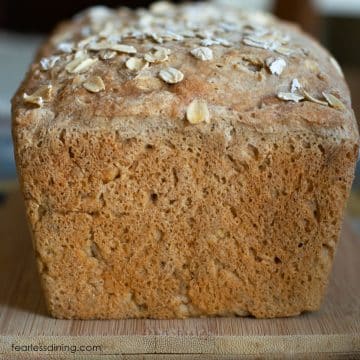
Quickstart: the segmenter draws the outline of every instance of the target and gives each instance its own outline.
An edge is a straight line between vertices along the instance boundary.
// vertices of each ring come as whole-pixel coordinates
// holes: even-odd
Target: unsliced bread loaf
[[[91,8],[60,26],[43,46],[13,100],[13,133],[17,166],[38,265],[49,311],[57,318],[182,318],[194,316],[233,315],[263,317],[289,316],[319,309],[329,276],[358,152],[359,137],[348,90],[339,65],[323,48],[293,25],[281,22],[268,15],[203,4],[176,6],[161,2],[146,10],[112,10],[102,7]]]

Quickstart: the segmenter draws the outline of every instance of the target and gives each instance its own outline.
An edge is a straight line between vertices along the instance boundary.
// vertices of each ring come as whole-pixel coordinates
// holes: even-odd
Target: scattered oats
[[[206,102],[202,100],[194,99],[189,105],[186,112],[186,116],[188,121],[192,124],[196,124],[200,123],[204,121],[207,123],[210,123],[210,114]]]
[[[324,92],[322,93],[324,97],[330,106],[334,108],[339,110],[343,110],[345,109],[345,105],[335,96],[329,93],[326,93]]]
[[[83,58],[77,58],[68,63],[65,68],[69,73],[79,73],[84,72],[97,61],[97,59],[91,58],[81,57]]]
[[[128,59],[125,64],[127,68],[133,71],[140,71],[147,67],[148,67],[149,63],[144,60],[140,58],[139,58],[132,57]]]
[[[146,53],[144,56],[144,58],[147,62],[152,63],[158,63],[162,62],[167,61],[171,52],[171,50],[166,48],[158,47],[155,52],[151,53]]]
[[[171,84],[175,84],[180,82],[183,80],[184,76],[182,72],[174,68],[170,67],[168,67],[168,68],[160,70],[159,75],[161,79],[167,83]]]
[[[168,30],[162,34],[161,35],[162,38],[168,41],[183,41],[184,39],[184,37],[183,36],[176,33],[172,31]]]
[[[306,100],[316,103],[321,105],[328,106],[328,103],[325,101],[320,100],[315,98],[311,95],[304,89],[302,91]]]
[[[291,83],[291,93],[294,93],[301,89],[302,86],[301,85],[297,78],[294,78]]]
[[[265,60],[265,62],[271,73],[278,76],[282,73],[286,66],[287,65],[285,60],[281,58],[276,58],[270,57]]]
[[[289,56],[293,54],[294,52],[294,50],[287,47],[281,46],[280,46],[276,48],[275,51],[276,52],[280,54],[285,56]]]
[[[78,49],[82,49],[86,47],[87,45],[96,43],[97,38],[98,37],[94,35],[85,38],[76,44]]]
[[[150,37],[156,42],[160,44],[162,44],[164,42],[163,38],[158,35],[155,33],[150,33]]]
[[[279,92],[277,95],[278,98],[284,100],[289,101],[298,102],[304,99],[304,96],[297,94],[285,92]]]
[[[215,41],[220,45],[227,47],[229,47],[233,45],[227,40],[223,38],[215,38],[214,41]]]
[[[132,54],[137,52],[136,48],[130,45],[119,44],[115,44],[105,41],[91,44],[90,43],[89,50],[97,51],[106,50],[112,50],[117,52],[126,53]]]
[[[109,46],[109,50],[113,50],[118,52],[132,54],[136,53],[137,51],[135,47],[130,45],[116,44],[112,44]]]
[[[201,47],[202,46],[204,46],[207,47],[205,46],[219,45],[219,42],[215,40],[208,38],[204,39],[200,42]]]
[[[74,59],[78,59],[87,58],[88,56],[86,50],[78,50],[74,55]]]
[[[48,70],[54,67],[56,63],[60,58],[60,56],[51,56],[47,58],[42,58],[40,61],[40,63],[42,70]]]
[[[254,41],[253,39],[245,37],[242,41],[243,41],[244,44],[249,46],[256,47],[264,48],[264,42]]]
[[[199,47],[190,51],[190,52],[194,57],[203,61],[213,60],[213,52],[210,48],[206,47]]]
[[[91,66],[99,60],[95,58],[88,58],[84,60],[72,71],[75,72],[80,73],[85,71]]]
[[[108,41],[103,41],[99,42],[93,42],[89,43],[88,49],[93,51],[97,51],[106,50],[110,48],[108,47],[112,45],[107,42]]]
[[[268,50],[275,50],[277,47],[278,49],[278,44],[275,42],[270,42],[266,40],[264,40],[260,38],[249,37],[245,37],[242,42],[246,45],[254,47],[261,48]]]
[[[36,105],[40,107],[43,106],[44,102],[50,100],[52,93],[52,85],[48,84],[50,85],[44,85],[37,89],[33,94],[29,95],[26,93],[23,94],[23,98],[26,103],[28,103]]]
[[[336,59],[332,57],[329,58],[331,63],[335,68],[339,75],[344,78],[344,74],[341,67]]]
[[[96,93],[101,91],[105,90],[105,85],[101,77],[97,76],[91,76],[85,83],[84,81],[83,87],[90,92]]]
[[[272,51],[277,51],[285,55],[290,55],[291,50],[283,46],[285,44],[289,41],[289,36],[285,35],[279,31],[273,30],[268,29],[270,28],[258,27],[260,28],[251,29],[251,28],[245,31],[245,36],[242,40],[244,44],[250,46],[254,47],[261,48]]]
[[[108,60],[113,59],[116,55],[117,54],[116,51],[108,50],[101,50],[99,53],[99,57],[103,60]]]
[[[211,39],[213,35],[213,32],[212,31],[208,31],[204,30],[206,31],[198,31],[196,34],[196,36],[202,39]]]
[[[65,65],[65,70],[69,72],[70,73],[72,73],[75,68],[81,63],[82,59],[76,58],[67,63],[66,67]]]

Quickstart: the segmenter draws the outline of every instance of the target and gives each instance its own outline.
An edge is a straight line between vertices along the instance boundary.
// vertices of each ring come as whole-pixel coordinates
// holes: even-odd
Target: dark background
[[[68,18],[87,7],[98,5],[106,5],[110,7],[115,7],[124,6],[133,8],[150,5],[151,1],[127,0],[106,0],[102,1],[84,0],[76,0],[72,1],[56,0],[2,0],[0,3],[0,27],[21,31],[42,32],[47,32],[51,30],[57,22]],[[175,3],[180,1],[172,1]]]

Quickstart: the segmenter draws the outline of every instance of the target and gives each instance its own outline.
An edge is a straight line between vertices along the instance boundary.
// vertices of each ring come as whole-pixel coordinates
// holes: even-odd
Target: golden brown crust
[[[222,18],[215,18],[212,6],[203,4],[178,7],[163,4],[153,7],[152,12],[93,10],[61,26],[43,47],[13,101],[13,131],[17,164],[44,289],[51,315],[67,318],[180,317],[211,315],[253,315],[259,317],[289,316],[318,308],[327,282],[338,237],[343,211],[351,184],[358,151],[358,132],[345,82],[329,54],[295,27],[270,18],[250,15],[223,8]],[[81,40],[93,34],[116,40],[116,50],[78,52]],[[149,51],[151,63],[136,62],[137,70],[130,69],[126,62],[131,57],[143,58]],[[97,38],[84,46],[101,47],[104,40]],[[153,27],[154,19],[173,32]],[[194,14],[202,14],[198,24],[194,24]],[[153,45],[164,47],[154,55]],[[120,21],[121,30],[111,26]],[[211,50],[192,51],[201,46]],[[168,71],[164,76],[158,75],[162,69]],[[296,78],[302,87],[296,89]]]

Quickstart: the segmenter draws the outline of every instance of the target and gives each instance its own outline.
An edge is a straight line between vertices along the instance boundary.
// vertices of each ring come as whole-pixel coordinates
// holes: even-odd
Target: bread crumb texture
[[[339,64],[323,48],[293,25],[281,22],[267,14],[242,12],[236,9],[199,3],[177,6],[162,1],[145,10],[113,9],[94,7],[61,24],[41,49],[13,100],[13,133],[17,165],[41,279],[50,313],[57,318],[183,318],[197,316],[244,316],[267,317],[290,316],[319,308],[331,268],[347,197],[349,193],[358,152],[358,132],[347,87]]]

